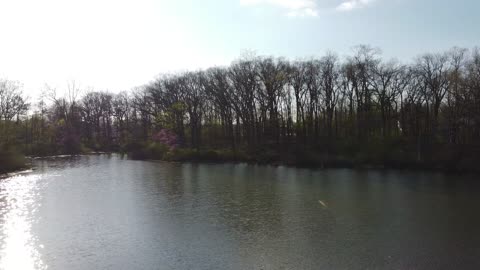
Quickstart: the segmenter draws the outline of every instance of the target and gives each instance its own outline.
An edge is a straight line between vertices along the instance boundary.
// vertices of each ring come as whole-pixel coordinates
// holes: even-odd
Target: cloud
[[[343,2],[335,8],[337,9],[335,10],[342,11],[350,11],[355,9],[362,8],[373,2],[375,0],[348,0]]]
[[[359,9],[367,6],[376,0],[240,0],[240,4],[243,6],[256,6],[260,5],[271,6],[279,8],[285,11],[285,14],[289,17],[317,17],[320,11],[326,9],[330,9],[342,12],[351,11],[355,9]]]
[[[292,10],[287,13],[287,16],[290,17],[302,17],[309,16],[314,17],[318,16],[318,11],[315,9],[309,8],[305,8],[307,9],[297,10]]]
[[[287,11],[286,15],[290,17],[302,17],[307,16],[314,17],[318,16],[318,6],[316,0],[240,0],[240,4],[244,6],[269,5],[279,7]]]

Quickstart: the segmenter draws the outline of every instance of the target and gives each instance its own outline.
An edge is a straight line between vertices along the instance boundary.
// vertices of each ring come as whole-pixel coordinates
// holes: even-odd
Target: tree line
[[[350,163],[355,162],[408,164],[433,162],[438,165],[455,163],[459,166],[474,166],[480,154],[480,52],[478,48],[471,49],[453,48],[445,52],[422,54],[407,64],[394,60],[383,60],[379,49],[364,45],[356,46],[350,56],[341,58],[333,52],[320,57],[292,61],[282,58],[245,54],[227,67],[215,67],[204,70],[162,75],[145,85],[128,92],[114,93],[82,90],[73,82],[69,83],[64,96],[58,96],[55,89],[48,88],[43,99],[31,105],[26,102],[19,83],[6,80],[0,80],[0,141],[4,148],[11,144],[28,155],[71,154],[89,151],[115,151],[136,153],[149,158],[148,153],[164,157],[169,154],[209,152],[216,157],[224,155],[230,158],[261,160],[268,162],[287,160],[292,163]]]

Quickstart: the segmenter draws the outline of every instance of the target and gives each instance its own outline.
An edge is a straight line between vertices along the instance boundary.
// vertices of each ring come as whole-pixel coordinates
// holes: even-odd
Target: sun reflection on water
[[[0,179],[0,269],[4,270],[15,269],[47,269],[47,267],[42,261],[39,250],[43,247],[39,242],[32,230],[32,225],[37,221],[35,212],[37,211],[40,205],[39,194],[39,190],[41,187],[41,176],[37,175],[19,175],[4,179]]]

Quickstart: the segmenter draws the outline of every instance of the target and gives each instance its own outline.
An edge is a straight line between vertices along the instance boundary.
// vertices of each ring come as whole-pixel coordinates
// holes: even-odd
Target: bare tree
[[[4,141],[4,142],[8,143],[10,138],[9,130],[10,124],[14,117],[17,117],[17,121],[22,114],[26,113],[29,107],[24,98],[22,93],[21,86],[20,82],[4,79],[0,79],[0,121],[2,125],[0,127],[0,142]]]
[[[448,61],[448,54],[425,54],[418,58],[415,67],[417,73],[422,79],[424,85],[422,91],[424,95],[427,108],[427,113],[431,111],[433,115],[433,119],[430,119],[430,114],[427,115],[427,122],[431,122],[430,129],[431,136],[436,136],[437,132],[440,107],[449,88],[450,84],[449,78],[450,68]]]
[[[340,71],[338,62],[338,58],[334,53],[329,53],[321,59],[320,66],[321,93],[323,100],[324,105],[322,106],[325,114],[326,122],[327,133],[329,140],[332,138],[333,132],[333,120],[334,114],[338,99],[341,87],[340,76]]]

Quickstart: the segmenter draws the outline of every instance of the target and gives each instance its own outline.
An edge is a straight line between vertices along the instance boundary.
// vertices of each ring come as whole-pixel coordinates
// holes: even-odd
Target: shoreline
[[[29,160],[29,165],[23,168],[8,172],[1,173],[0,175],[15,173],[27,170],[34,170],[30,160],[43,159],[50,159],[76,157],[95,155],[108,155],[115,154],[124,156],[130,160],[145,161],[157,161],[179,163],[210,164],[239,164],[258,165],[278,167],[283,166],[290,168],[307,169],[315,169],[319,170],[330,169],[374,170],[390,170],[420,172],[435,172],[453,174],[480,174],[480,169],[460,169],[450,167],[437,163],[400,162],[396,164],[377,164],[365,162],[357,162],[352,159],[332,160],[322,160],[315,163],[305,163],[293,162],[286,160],[280,160],[262,161],[249,158],[234,158],[216,157],[217,158],[202,157],[160,158],[150,157],[152,158],[133,158],[131,154],[119,152],[93,152],[89,153],[84,153],[65,155],[31,156],[25,157]]]
[[[3,179],[13,177],[15,176],[24,174],[34,172],[33,167],[27,167],[25,168],[8,172],[4,172],[0,173],[0,180]]]
[[[389,170],[401,171],[420,172],[426,172],[439,173],[463,175],[468,174],[480,175],[480,170],[475,170],[471,169],[463,170],[452,168],[444,167],[439,164],[435,165],[436,164],[429,165],[414,163],[404,166],[398,165],[394,166],[390,165],[380,165],[365,163],[356,163],[352,162],[348,164],[328,164],[328,162],[318,165],[312,165],[298,164],[281,161],[265,162],[248,160],[236,159],[215,160],[211,159],[206,159],[190,158],[178,160],[173,159],[158,159],[154,158],[138,159],[132,158],[127,156],[130,160],[147,161],[156,161],[178,163],[209,164],[241,164],[278,167],[282,166],[290,168],[319,170],[338,169],[346,169],[366,171],[369,170],[378,170],[382,171]]]

